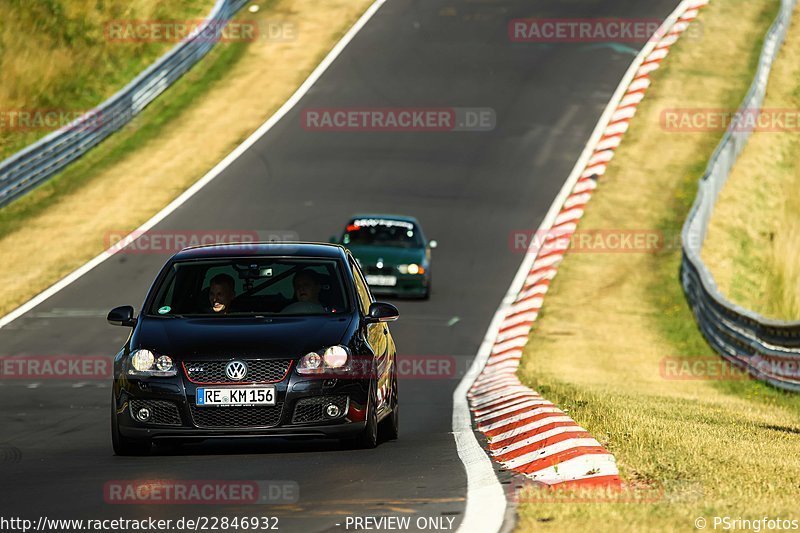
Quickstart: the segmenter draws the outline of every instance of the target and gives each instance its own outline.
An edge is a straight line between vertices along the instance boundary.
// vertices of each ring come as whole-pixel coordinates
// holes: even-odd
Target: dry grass
[[[722,292],[737,303],[767,316],[787,320],[800,320],[800,262],[798,258],[800,247],[800,131],[776,132],[761,131],[753,135],[722,192],[713,216],[702,256],[715,277]],[[770,77],[765,108],[792,110],[796,114],[800,108],[800,21],[796,17],[787,40],[779,55]]]
[[[616,455],[623,477],[631,484],[654,488],[659,497],[633,503],[524,503],[519,510],[519,530],[549,529],[560,531],[584,529],[589,522],[593,531],[683,531],[693,528],[695,517],[731,516],[752,518],[766,516],[796,518],[796,502],[800,492],[800,458],[796,453],[800,423],[800,398],[752,381],[673,380],[661,375],[661,365],[665,358],[718,360],[698,332],[678,282],[680,247],[669,246],[655,254],[573,254],[566,257],[545,301],[544,311],[534,329],[519,372],[521,379],[564,408]],[[776,12],[778,2],[715,1],[702,11],[703,40],[681,40],[658,72],[620,150],[603,178],[581,224],[581,229],[622,228],[663,231],[673,243],[696,193],[696,183],[721,133],[670,133],[659,127],[661,111],[673,108],[734,108],[741,101],[751,81],[764,34]]]
[[[248,20],[283,21],[298,28],[296,39],[283,42],[260,40],[247,44],[243,54],[225,74],[224,83],[215,83],[186,110],[161,128],[157,137],[109,165],[99,161],[89,169],[100,168],[90,179],[80,175],[81,185],[59,197],[47,208],[25,217],[25,224],[0,236],[0,284],[10,288],[0,306],[0,314],[8,312],[103,250],[105,232],[135,228],[167,204],[212,167],[261,124],[291,95],[324,55],[370,4],[371,0],[327,0],[322,4],[314,0],[281,0],[270,4],[256,14],[243,14]],[[157,120],[158,103],[154,111],[131,124],[131,129],[147,127],[141,121]],[[46,187],[31,196],[50,194]],[[225,45],[218,45],[221,53],[225,53]],[[57,179],[53,187],[60,186]]]
[[[162,42],[139,42],[121,43],[107,40],[104,31],[109,20],[182,20],[200,18],[210,11],[215,0],[176,0],[168,2],[154,2],[150,0],[108,0],[101,2],[94,0],[7,0],[0,3],[0,112],[11,113],[21,110],[67,110],[77,112],[92,108],[117,91],[154,60],[174,45]],[[0,127],[0,160],[48,133],[42,129],[27,130],[9,126]]]

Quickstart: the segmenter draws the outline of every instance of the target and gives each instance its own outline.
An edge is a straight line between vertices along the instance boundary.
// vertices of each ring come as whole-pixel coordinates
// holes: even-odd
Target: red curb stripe
[[[495,461],[514,464],[530,455],[532,460],[520,466],[510,467],[511,471],[531,476],[544,486],[620,486],[619,474],[596,475],[601,471],[615,471],[612,455],[595,441],[588,432],[549,402],[542,405],[529,405],[537,401],[546,401],[538,395],[528,395],[518,389],[506,395],[502,392],[509,387],[520,387],[519,379],[514,379],[492,386],[492,380],[514,377],[524,350],[518,339],[528,337],[540,310],[551,281],[568,249],[559,247],[547,247],[575,233],[598,181],[612,160],[651,83],[651,73],[659,68],[672,46],[695,18],[697,13],[707,2],[684,9],[676,22],[632,71],[632,79],[607,122],[599,140],[589,149],[590,159],[581,170],[572,190],[565,199],[548,231],[563,233],[547,235],[539,250],[532,248],[528,253],[537,253],[520,291],[497,330],[498,334],[484,368],[468,394],[474,415],[481,418],[488,417],[476,425],[489,438],[488,449],[497,453]],[[576,473],[575,469],[568,470],[579,479],[563,479],[566,474],[550,471],[546,475],[551,479],[538,479],[534,474],[569,460],[587,456],[605,456],[606,460],[586,461],[588,470],[585,474]],[[566,428],[537,442],[521,444],[558,428]],[[566,448],[546,457],[535,458],[555,444],[557,448]],[[494,398],[479,407],[474,404],[483,398]],[[497,452],[519,443],[520,448]],[[491,441],[500,435],[505,435],[503,439]],[[528,426],[542,424],[534,429]],[[507,410],[504,414],[492,414]]]
[[[579,431],[565,432],[546,439],[542,441],[525,446],[511,451],[504,454],[495,456],[498,461],[505,462],[542,449],[553,444],[576,438],[592,438],[588,431],[584,430]]]
[[[619,476],[615,475],[605,475],[603,476],[599,476],[573,480],[568,480],[556,483],[547,484],[547,487],[552,488],[567,488],[575,486],[578,486],[582,488],[615,488],[622,489],[622,482]]]
[[[533,474],[537,472],[557,465],[568,460],[586,455],[611,455],[602,446],[581,446],[562,451],[541,459],[534,460],[522,466],[515,469],[521,473],[526,474]]]
[[[580,428],[575,422],[559,421],[543,425],[535,429],[506,438],[501,440],[493,441],[489,444],[489,449],[493,451],[512,445],[550,430],[563,427],[571,427]],[[557,416],[566,416],[560,413],[551,413]]]
[[[479,428],[488,426],[523,413],[529,412],[535,410],[536,408],[551,407],[556,407],[551,404],[549,405],[545,404],[538,406],[528,406],[514,410],[508,413],[490,418],[480,422],[479,424]],[[526,419],[524,423],[514,422],[509,422],[509,426],[504,426],[495,430],[488,431],[484,433],[491,436],[507,432],[514,428],[512,426],[520,427],[528,424],[536,420],[534,416],[530,418]],[[564,413],[543,413],[542,418],[557,416],[565,416]]]

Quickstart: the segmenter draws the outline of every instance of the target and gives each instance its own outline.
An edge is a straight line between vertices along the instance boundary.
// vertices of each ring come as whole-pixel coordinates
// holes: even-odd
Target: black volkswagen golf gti
[[[109,323],[133,328],[129,338],[115,359],[112,407],[112,442],[117,455],[148,454],[153,441],[176,441],[226,437],[328,437],[342,439],[357,447],[375,447],[379,438],[396,439],[398,431],[398,400],[396,350],[387,322],[398,319],[398,310],[390,304],[375,302],[355,259],[339,245],[246,243],[187,248],[173,256],[162,269],[148,293],[138,318],[131,306],[117,307],[108,314]]]

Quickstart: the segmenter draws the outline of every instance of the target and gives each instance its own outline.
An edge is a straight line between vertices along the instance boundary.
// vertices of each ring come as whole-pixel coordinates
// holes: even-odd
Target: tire
[[[140,456],[149,454],[151,447],[151,441],[148,439],[132,439],[122,436],[119,430],[115,405],[115,401],[112,397],[111,408],[111,422],[112,444],[115,455],[120,456]]]
[[[431,291],[431,280],[429,279],[428,281],[424,292],[420,297],[421,300],[428,300],[430,299]]]
[[[392,375],[392,400],[391,398],[392,409],[391,414],[381,421],[379,429],[382,439],[387,440],[396,440],[399,435],[399,397],[398,388],[397,369],[395,364]]]
[[[351,441],[352,446],[359,449],[374,449],[378,443],[378,435],[377,406],[376,394],[374,383],[370,388],[367,407],[367,424],[363,432]]]

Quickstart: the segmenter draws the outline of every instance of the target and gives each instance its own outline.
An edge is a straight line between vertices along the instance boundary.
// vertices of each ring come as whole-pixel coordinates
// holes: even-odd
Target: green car
[[[431,280],[430,251],[438,244],[433,240],[427,240],[417,220],[413,217],[389,215],[358,215],[349,220],[341,239],[333,239],[351,251],[359,264],[373,293],[383,295],[402,297],[413,297],[426,299],[430,296]]]

